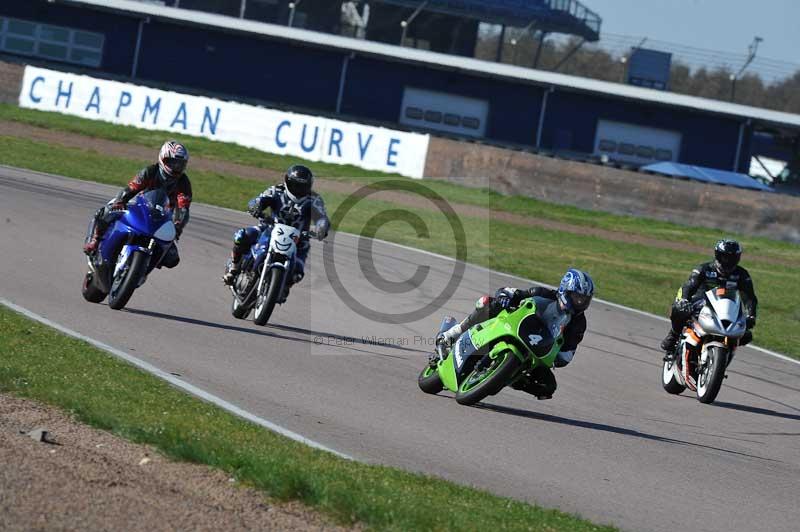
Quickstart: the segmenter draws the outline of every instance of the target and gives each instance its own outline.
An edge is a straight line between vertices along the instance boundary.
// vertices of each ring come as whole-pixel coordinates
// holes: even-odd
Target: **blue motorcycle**
[[[140,193],[129,201],[126,208],[104,234],[95,253],[88,257],[88,269],[83,282],[82,295],[88,301],[100,304],[108,295],[108,306],[118,310],[124,308],[135,290],[144,284],[147,276],[153,269],[159,266],[176,239],[176,232],[172,218],[172,211],[169,207],[169,199],[163,188]],[[93,224],[90,224],[87,240],[93,229]]]
[[[262,220],[264,228],[249,252],[243,256],[241,270],[231,288],[233,298],[231,310],[233,316],[239,319],[245,319],[253,309],[253,322],[258,325],[265,325],[271,316],[275,306],[285,301],[285,290],[293,271],[297,246],[301,239],[315,233],[301,230],[277,220]]]

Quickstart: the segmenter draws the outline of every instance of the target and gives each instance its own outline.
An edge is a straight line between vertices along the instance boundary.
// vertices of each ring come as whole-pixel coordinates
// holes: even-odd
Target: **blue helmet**
[[[563,277],[558,288],[558,299],[562,308],[573,313],[579,313],[585,311],[588,307],[592,299],[594,291],[594,284],[588,273],[572,268],[570,268]]]

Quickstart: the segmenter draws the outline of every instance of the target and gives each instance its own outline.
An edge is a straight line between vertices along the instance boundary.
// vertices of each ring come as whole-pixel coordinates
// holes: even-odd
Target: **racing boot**
[[[90,238],[83,246],[83,252],[87,255],[92,255],[96,252],[99,245],[99,242],[102,237],[102,234],[100,224],[97,224],[94,229]]]
[[[557,386],[555,379],[551,372],[544,373],[542,370],[538,370],[539,375],[535,376],[529,373],[524,374],[511,384],[511,388],[529,393],[534,396],[539,400],[545,400],[552,399],[553,394]]]
[[[279,302],[281,304],[285,302],[288,298],[290,291],[291,287],[301,281],[304,277],[304,272],[294,272],[289,282],[285,283]]]
[[[241,255],[237,256],[232,255],[229,261],[227,266],[226,271],[222,278],[222,281],[225,285],[232,286],[237,276],[241,270]]]
[[[449,349],[452,345],[459,337],[463,333],[462,328],[460,323],[458,323],[449,329],[439,334],[436,339],[436,343],[442,343],[445,347]]]
[[[662,341],[660,345],[661,349],[666,352],[665,353],[663,360],[667,362],[674,360],[675,356],[675,351],[679,338],[679,333],[674,331],[671,328],[667,335]]]

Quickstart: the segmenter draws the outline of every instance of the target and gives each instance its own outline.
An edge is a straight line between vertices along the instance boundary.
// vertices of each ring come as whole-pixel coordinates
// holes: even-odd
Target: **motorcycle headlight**
[[[738,337],[744,335],[746,328],[746,324],[745,320],[741,319],[733,323],[729,326],[726,332],[728,336]]]
[[[166,222],[155,232],[154,237],[159,240],[168,242],[174,240],[176,236],[176,233],[174,224],[171,220]]]
[[[714,317],[710,311],[707,308],[702,310],[698,316],[698,320],[702,328],[707,331],[715,331],[719,328]]]

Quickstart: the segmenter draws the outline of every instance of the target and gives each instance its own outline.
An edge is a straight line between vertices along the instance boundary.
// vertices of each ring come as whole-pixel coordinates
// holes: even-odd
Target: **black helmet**
[[[287,171],[284,177],[284,182],[287,193],[293,201],[297,201],[308,195],[311,191],[313,186],[314,178],[313,174],[308,167],[301,165],[292,165]]]
[[[725,274],[729,274],[734,271],[740,260],[742,252],[742,247],[737,241],[730,239],[724,239],[718,241],[715,246],[715,266],[719,273]]]

